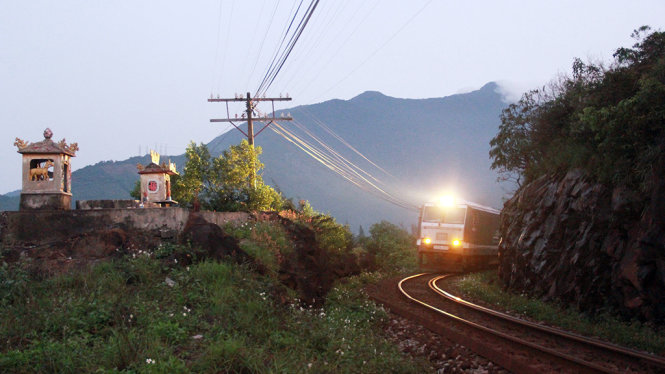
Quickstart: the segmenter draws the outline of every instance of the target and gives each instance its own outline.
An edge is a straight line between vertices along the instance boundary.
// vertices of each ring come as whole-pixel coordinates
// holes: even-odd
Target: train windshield
[[[430,222],[437,222],[453,224],[464,224],[466,208],[452,207],[426,206],[423,213],[423,221]]]

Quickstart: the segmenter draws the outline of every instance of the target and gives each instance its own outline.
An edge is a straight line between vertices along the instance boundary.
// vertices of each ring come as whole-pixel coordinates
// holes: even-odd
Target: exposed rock
[[[592,181],[580,170],[570,171],[564,177],[544,176],[521,188],[504,206],[501,225],[502,241],[499,248],[499,276],[508,288],[548,299],[554,299],[592,313],[609,308],[618,311],[626,317],[661,323],[665,322],[665,222],[665,176],[662,172],[663,167],[655,167],[650,198],[640,198],[638,194],[624,187],[610,188]]]
[[[325,296],[332,287],[337,279],[360,273],[360,268],[356,256],[349,252],[332,254],[320,247],[316,239],[316,233],[304,224],[285,218],[274,212],[263,212],[256,218],[260,220],[268,220],[280,222],[290,237],[293,244],[293,253],[283,257],[280,264],[279,275],[280,280],[283,284],[299,293],[301,300],[308,304],[318,306],[323,304]]]
[[[183,230],[181,240],[184,243],[188,243],[195,247],[204,251],[207,255],[207,257],[219,260],[230,257],[241,263],[250,261],[250,257],[240,248],[238,240],[232,236],[226,235],[222,229],[218,225],[208,222],[198,213],[192,212]]]

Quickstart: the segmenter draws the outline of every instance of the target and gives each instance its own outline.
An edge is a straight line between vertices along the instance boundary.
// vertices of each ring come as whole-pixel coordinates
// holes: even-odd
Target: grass
[[[635,321],[628,322],[607,314],[603,314],[592,317],[569,308],[562,308],[557,305],[503,291],[495,271],[469,274],[456,279],[455,284],[459,289],[463,296],[481,300],[488,303],[524,316],[588,336],[594,336],[620,345],[656,353],[661,355],[665,354],[665,335],[663,329]]]
[[[265,372],[299,373],[304,372],[329,373],[346,372],[421,372],[429,370],[429,363],[402,355],[382,336],[382,327],[387,318],[386,312],[362,294],[362,286],[376,278],[367,274],[345,280],[332,289],[323,308],[314,308],[300,302],[290,293],[286,301],[274,291],[280,287],[276,273],[280,255],[289,251],[289,243],[282,229],[265,222],[236,227],[234,233],[241,241],[243,248],[270,268],[270,272],[261,276],[244,265],[202,260],[189,247],[169,245],[159,247],[154,252],[142,251],[106,262],[97,263],[85,270],[43,279],[29,274],[26,264],[1,265],[0,273],[0,372],[25,373],[76,373],[87,372],[112,373]],[[198,261],[187,266],[176,260],[190,255]]]

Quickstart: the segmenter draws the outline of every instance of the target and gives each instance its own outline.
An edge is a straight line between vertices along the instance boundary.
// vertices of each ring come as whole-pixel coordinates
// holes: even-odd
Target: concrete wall
[[[21,193],[19,209],[22,211],[35,210],[67,210],[71,209],[71,194],[61,193],[40,193],[36,194],[26,193]]]
[[[139,200],[76,200],[76,209],[79,210],[104,209],[119,209],[140,208],[140,204]],[[156,208],[160,206],[154,203],[154,206],[145,206],[148,207],[152,207]]]
[[[173,230],[179,234],[183,229],[189,217],[190,211],[183,208],[145,208],[143,209],[104,209],[57,211],[13,211],[3,212],[0,216],[0,244],[5,247],[29,244],[40,245],[65,241],[73,237],[102,230],[110,230],[116,228],[121,228],[127,230]],[[235,212],[200,212],[207,221],[220,225],[230,222],[243,222],[250,218],[249,213]]]

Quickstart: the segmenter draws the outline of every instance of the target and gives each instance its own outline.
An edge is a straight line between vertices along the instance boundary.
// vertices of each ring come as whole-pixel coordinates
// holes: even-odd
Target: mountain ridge
[[[276,115],[291,113],[295,121],[281,123],[284,127],[305,137],[302,127],[386,184],[390,192],[417,205],[429,199],[436,190],[448,185],[456,185],[464,197],[486,205],[499,206],[504,193],[496,180],[496,174],[489,169],[489,141],[497,132],[501,110],[506,106],[495,82],[490,82],[477,90],[439,98],[405,99],[391,97],[377,91],[366,91],[348,100],[334,99],[319,103],[299,106],[278,111]],[[279,188],[287,198],[310,200],[315,209],[328,213],[355,229],[360,225],[366,226],[383,219],[407,226],[416,222],[417,213],[388,204],[375,194],[360,190],[309,157],[274,132],[267,130],[256,137],[256,144],[264,149],[260,160],[266,165],[262,176],[267,183]],[[76,170],[72,176],[73,200],[129,198],[129,192],[138,178],[135,167],[136,163],[147,163],[148,155],[119,161],[105,161]],[[207,146],[215,157],[232,144],[238,144],[244,136],[239,131],[231,130],[211,140]],[[383,173],[329,134],[323,124],[390,174]],[[18,197],[2,195],[0,199],[0,209],[7,210],[13,201],[18,207]],[[185,155],[169,156],[182,171]]]

